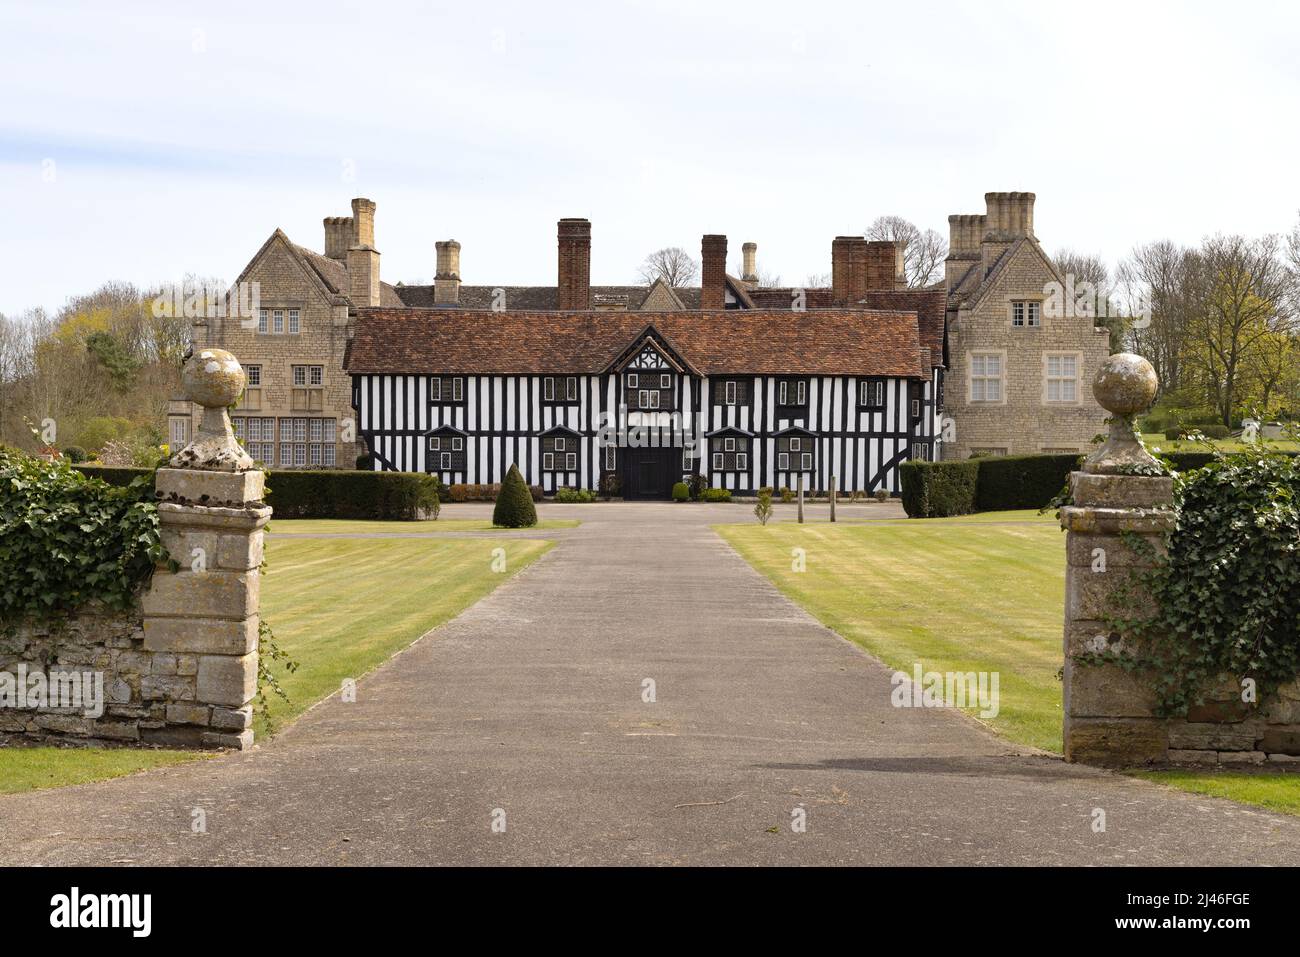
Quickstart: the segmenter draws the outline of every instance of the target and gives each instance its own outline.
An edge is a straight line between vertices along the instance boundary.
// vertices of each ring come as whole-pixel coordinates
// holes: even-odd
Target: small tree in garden
[[[537,524],[537,515],[531,494],[516,465],[512,464],[502,485],[495,504],[493,516],[493,524],[502,527],[515,528],[530,527]]]
[[[768,522],[773,512],[772,503],[772,497],[773,493],[771,487],[763,487],[758,490],[757,501],[754,508],[754,512],[761,525],[765,526]]]

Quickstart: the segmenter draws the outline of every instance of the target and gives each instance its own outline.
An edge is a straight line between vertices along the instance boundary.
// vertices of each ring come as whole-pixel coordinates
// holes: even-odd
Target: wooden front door
[[[681,454],[680,450],[669,448],[628,448],[628,476],[625,499],[667,499],[671,497],[672,486],[679,477],[674,471],[673,465]]]

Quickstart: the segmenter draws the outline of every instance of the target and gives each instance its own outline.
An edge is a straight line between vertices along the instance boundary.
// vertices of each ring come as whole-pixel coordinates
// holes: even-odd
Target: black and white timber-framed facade
[[[840,492],[898,491],[898,465],[909,458],[935,458],[939,433],[935,400],[943,371],[920,345],[915,313],[860,310],[725,313],[689,312],[633,316],[599,313],[461,313],[413,309],[362,310],[348,360],[359,434],[371,451],[375,469],[434,473],[447,483],[499,483],[512,463],[549,495],[563,487],[598,490],[612,472],[625,498],[667,498],[675,482],[703,474],[709,486],[746,494],[766,486],[826,490],[834,478]]]

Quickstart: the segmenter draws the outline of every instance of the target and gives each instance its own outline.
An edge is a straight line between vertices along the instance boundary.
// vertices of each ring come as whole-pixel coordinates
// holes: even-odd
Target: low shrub
[[[689,488],[686,482],[676,482],[672,488],[672,497],[675,502],[683,502],[688,501],[691,497]]]
[[[705,488],[701,494],[701,500],[705,502],[730,502],[732,498],[732,494],[730,490],[717,488]]]
[[[367,472],[343,470],[282,470],[268,472],[266,502],[273,507],[276,518],[326,518],[392,520],[418,520],[424,512],[433,512],[433,502],[441,500],[439,480],[431,474],[400,472]]]
[[[1225,439],[1229,438],[1231,434],[1231,430],[1226,426],[1217,423],[1203,426],[1201,430],[1206,437],[1212,439]]]
[[[493,514],[493,525],[510,528],[530,527],[537,524],[537,514],[531,494],[516,465],[512,464],[500,488]]]
[[[981,464],[985,459],[931,462],[918,460],[904,462],[900,467],[901,493],[903,505],[908,516],[914,518],[944,517],[971,513],[976,508],[976,496]]]
[[[501,483],[487,484],[470,484],[458,483],[448,486],[448,496],[451,502],[494,502],[498,499],[502,487]],[[534,501],[541,500],[535,497]]]
[[[770,487],[763,487],[758,490],[757,501],[754,508],[754,513],[761,525],[765,526],[770,519],[773,511],[772,504],[772,496],[773,492]]]
[[[592,491],[584,488],[569,488],[565,487],[557,489],[554,499],[557,503],[570,504],[594,502],[596,497]]]
[[[886,489],[881,488],[875,491],[874,496],[877,502],[887,502],[890,497],[890,492]]]
[[[70,463],[74,464],[86,461],[87,457],[87,451],[78,445],[70,445],[62,450],[62,454]]]
[[[1164,435],[1167,441],[1176,441],[1182,439],[1186,434],[1186,430],[1179,427],[1174,427],[1164,430]]]
[[[779,494],[782,502],[788,504],[793,501],[795,496],[793,491],[787,487],[782,486],[779,490]]]
[[[1042,454],[1015,456],[994,456],[978,459],[978,475],[975,511],[994,511],[1043,508],[1056,496],[1067,483],[1069,474],[1080,467],[1083,457],[1077,454]]]
[[[602,476],[600,483],[600,488],[601,494],[607,502],[621,493],[621,477],[615,472],[609,472]]]
[[[707,487],[707,480],[704,475],[696,473],[691,476],[688,483],[691,501],[699,501],[703,492]]]

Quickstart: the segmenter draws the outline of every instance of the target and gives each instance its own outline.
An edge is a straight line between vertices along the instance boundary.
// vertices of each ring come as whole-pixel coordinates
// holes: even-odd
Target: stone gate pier
[[[1224,675],[1202,704],[1191,708],[1185,718],[1159,717],[1151,673],[1127,671],[1115,664],[1087,664],[1075,659],[1081,654],[1109,651],[1141,657],[1142,647],[1129,647],[1108,622],[1145,618],[1156,609],[1141,580],[1164,555],[1166,536],[1174,530],[1173,479],[1162,475],[1136,435],[1133,417],[1147,410],[1155,399],[1158,383],[1153,367],[1138,355],[1112,355],[1100,369],[1092,387],[1099,403],[1111,413],[1110,435],[1071,477],[1072,505],[1061,510],[1061,524],[1068,534],[1064,639],[1064,753],[1067,761],[1116,766],[1162,763],[1300,762],[1300,684],[1293,682],[1270,700],[1256,705],[1243,702],[1239,677]]]
[[[253,744],[252,703],[257,690],[260,568],[263,555],[263,530],[272,513],[264,503],[264,475],[234,438],[227,411],[244,391],[244,372],[233,354],[212,348],[189,358],[182,377],[188,398],[205,408],[196,438],[155,474],[161,539],[178,571],[161,564],[135,604],[124,613],[86,606],[65,620],[22,624],[0,642],[0,669],[83,674],[102,680],[103,700],[97,708],[0,708],[0,734],[27,741],[107,742],[205,748],[248,748]]]

